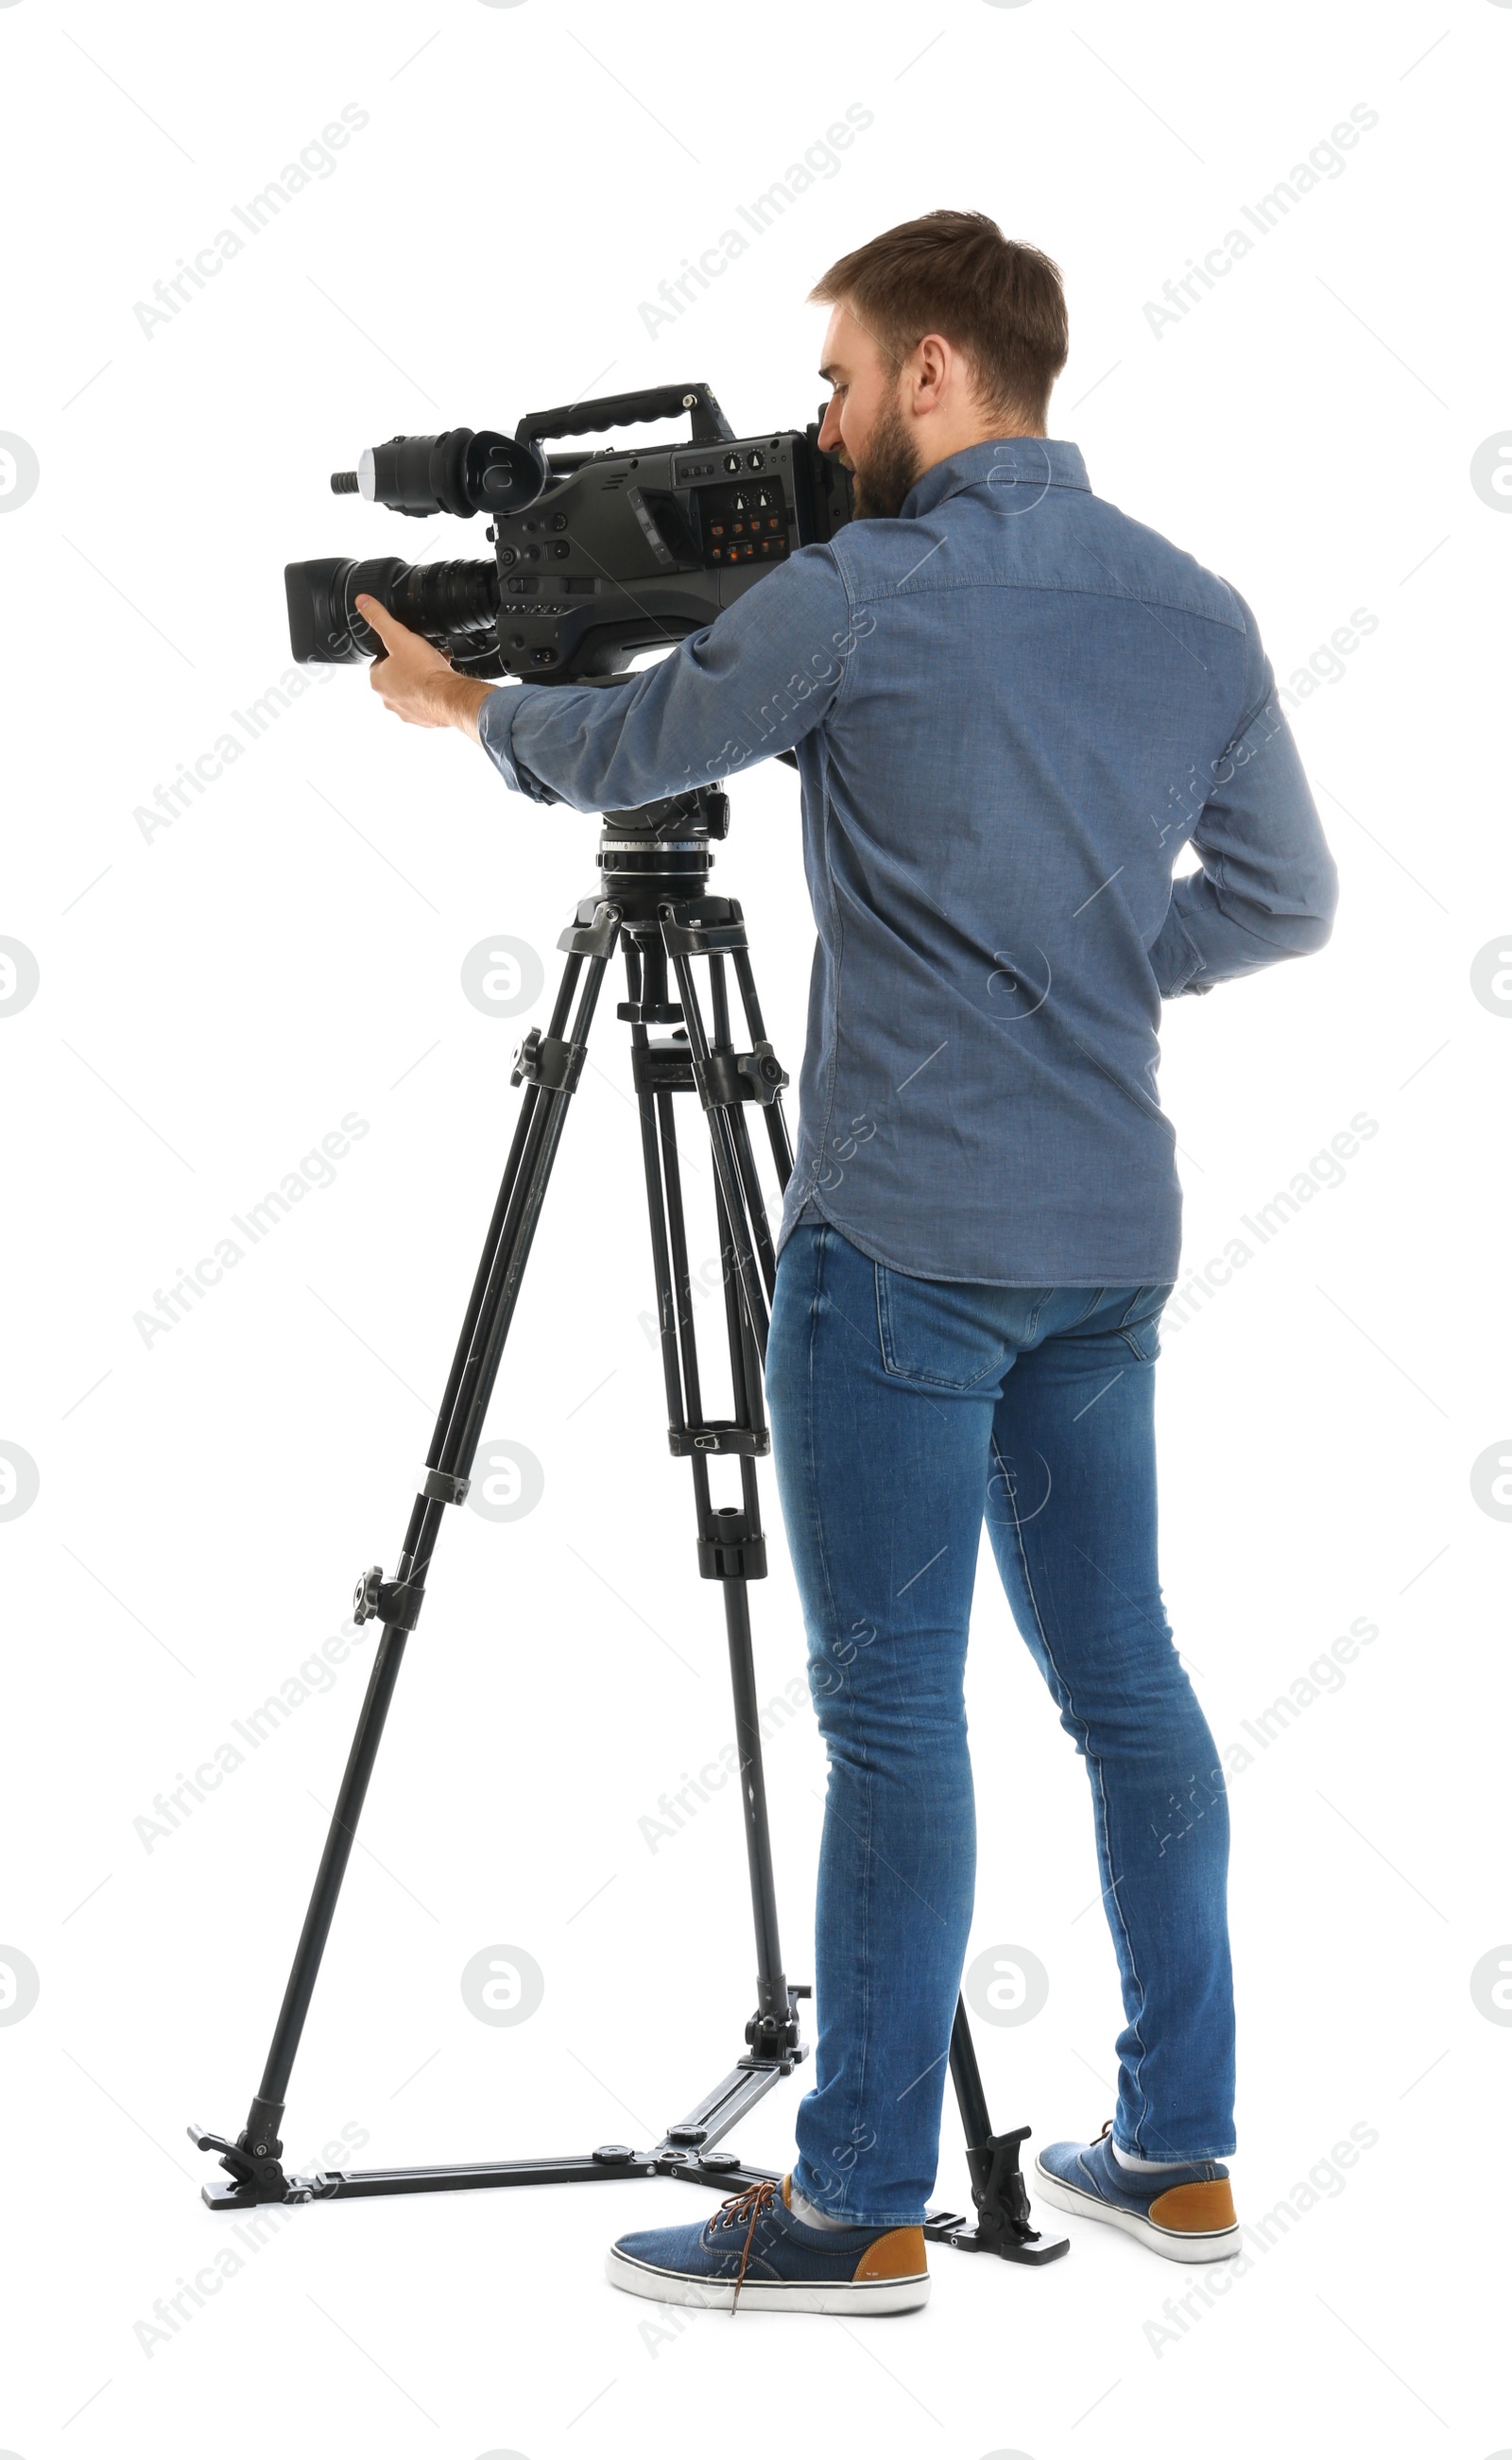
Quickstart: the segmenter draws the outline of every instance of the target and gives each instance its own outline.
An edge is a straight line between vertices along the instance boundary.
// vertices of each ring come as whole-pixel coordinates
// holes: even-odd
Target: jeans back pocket
[[[881,1354],[885,1370],[898,1379],[949,1391],[967,1392],[997,1378],[1033,1334],[1039,1308],[1051,1291],[922,1280],[878,1263],[874,1265]]]
[[[1118,1327],[1120,1336],[1139,1359],[1152,1361],[1160,1356],[1160,1319],[1175,1284],[1141,1285],[1134,1291],[1129,1304]]]

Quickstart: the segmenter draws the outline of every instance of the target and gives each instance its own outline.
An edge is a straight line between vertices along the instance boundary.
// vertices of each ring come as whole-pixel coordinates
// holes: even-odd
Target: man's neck
[[[1004,426],[993,426],[961,433],[946,443],[931,447],[919,442],[918,475],[922,477],[941,462],[984,443],[1012,440],[1045,438],[1045,429]]]

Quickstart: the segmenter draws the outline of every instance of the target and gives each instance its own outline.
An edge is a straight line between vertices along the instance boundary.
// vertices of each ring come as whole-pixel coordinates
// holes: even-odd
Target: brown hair
[[[1045,424],[1051,390],[1068,356],[1068,316],[1059,268],[1038,249],[1008,240],[991,218],[977,212],[937,210],[898,225],[837,260],[808,296],[818,304],[844,304],[877,342],[890,374],[896,375],[925,334],[939,332],[969,357],[982,408],[990,414]]]

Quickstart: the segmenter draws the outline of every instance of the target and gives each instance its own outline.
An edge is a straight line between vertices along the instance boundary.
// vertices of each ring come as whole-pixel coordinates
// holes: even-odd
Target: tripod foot
[[[1069,2252],[1068,2238],[1046,2239],[1031,2225],[1029,2197],[1019,2166],[1019,2147],[1033,2132],[1026,2127],[985,2138],[980,2145],[967,2148],[977,2220],[972,2227],[961,2214],[929,2214],[924,2225],[925,2237],[968,2252],[987,2252],[1019,2264],[1043,2265]]]
[[[262,2203],[308,2200],[309,2196],[295,2191],[310,2182],[289,2179],[283,2171],[279,2157],[284,2148],[270,2130],[262,2133],[255,2145],[249,2143],[247,2130],[233,2143],[190,2122],[186,2132],[199,2151],[216,2151],[234,2183],[228,2187],[218,2181],[207,2183],[202,2191],[202,2199],[213,2208],[241,2208]]]
[[[750,2055],[741,2065],[763,2067],[777,2061],[785,2075],[806,2055],[806,2046],[800,2039],[799,2001],[813,1998],[812,1984],[784,1983],[783,1994],[788,2004],[784,2013],[775,2009],[754,2014],[744,2029]]]

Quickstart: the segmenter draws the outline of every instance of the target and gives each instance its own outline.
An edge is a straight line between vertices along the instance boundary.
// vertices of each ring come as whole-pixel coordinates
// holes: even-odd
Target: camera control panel
[[[704,567],[720,568],[734,564],[769,563],[785,558],[791,549],[794,520],[791,492],[791,448],[784,438],[761,442],[738,441],[677,458],[673,483],[692,489]]]

